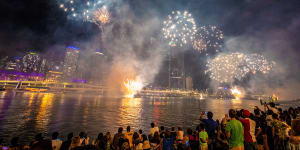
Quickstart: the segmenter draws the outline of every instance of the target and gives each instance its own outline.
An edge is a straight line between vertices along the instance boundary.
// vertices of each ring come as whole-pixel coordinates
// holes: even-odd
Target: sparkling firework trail
[[[196,41],[202,39],[202,40],[205,44],[205,47],[201,47],[199,48],[194,46],[194,49],[199,50],[200,50],[200,52],[206,51],[207,49],[211,49],[211,48],[215,50],[215,52],[220,52],[220,50],[221,50],[224,37],[223,32],[220,30],[215,26],[210,25],[208,26],[203,26],[198,29],[197,38],[195,39]]]
[[[87,0],[83,2],[84,1],[78,0],[57,0],[59,7],[67,13],[69,18],[77,20],[77,19],[81,20],[96,23],[99,27],[99,24],[103,25],[108,23],[110,20],[110,15],[105,5],[106,4],[106,0]]]
[[[221,83],[230,83],[234,81],[235,79],[240,80],[250,73],[256,74],[257,72],[261,72],[265,74],[267,74],[273,67],[274,63],[271,63],[266,60],[264,56],[257,54],[252,54],[248,55],[241,53],[233,53],[229,54],[223,54],[218,56],[213,59],[208,61],[207,68],[206,72],[209,72],[212,79],[217,81]]]
[[[186,11],[182,12],[178,11],[173,11],[172,14],[168,15],[168,19],[163,22],[163,26],[162,30],[163,32],[164,38],[168,40],[169,45],[173,47],[179,46],[181,47],[185,45],[189,44],[194,41],[195,35],[197,31],[197,28],[194,19],[191,14]]]
[[[199,39],[195,39],[193,43],[193,47],[194,49],[200,51],[198,52],[202,52],[205,51],[207,46],[206,47],[206,42],[202,40],[204,39],[200,38]]]

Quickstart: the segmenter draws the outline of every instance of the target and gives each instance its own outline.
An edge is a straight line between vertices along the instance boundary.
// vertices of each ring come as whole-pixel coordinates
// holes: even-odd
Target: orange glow
[[[142,82],[141,82],[137,80],[132,80],[126,79],[128,80],[124,82],[125,90],[125,97],[132,98],[136,95],[135,94],[141,90],[142,90],[143,86]]]
[[[235,87],[231,89],[231,94],[237,99],[239,99],[243,97],[244,95],[242,91],[236,87]]]

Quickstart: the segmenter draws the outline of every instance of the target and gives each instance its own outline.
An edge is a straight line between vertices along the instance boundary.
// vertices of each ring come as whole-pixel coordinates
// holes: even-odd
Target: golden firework
[[[110,15],[107,9],[105,8],[107,7],[103,7],[101,8],[100,8],[94,12],[94,19],[97,24],[101,24],[102,25],[106,24],[110,22]]]

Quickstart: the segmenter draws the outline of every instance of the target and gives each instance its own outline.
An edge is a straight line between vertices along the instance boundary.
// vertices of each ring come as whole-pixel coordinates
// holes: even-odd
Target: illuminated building
[[[4,56],[6,57],[2,57],[0,60],[0,69],[4,69],[7,65],[8,60],[8,56]]]
[[[21,57],[17,57],[17,56],[11,61],[7,62],[5,68],[4,68],[5,70],[18,71],[18,72],[22,71],[22,66]]]
[[[46,64],[47,60],[46,59],[42,59],[39,70],[40,73],[45,73],[46,71]]]
[[[44,79],[44,74],[38,73],[30,73],[14,71],[4,70],[0,70],[0,80],[10,80],[27,81],[43,81]]]
[[[77,69],[79,54],[79,50],[78,48],[73,46],[70,46],[66,48],[66,52],[64,60],[63,71],[63,76],[64,80],[70,81],[75,75]]]
[[[63,72],[51,71],[51,70],[47,72],[45,76],[45,81],[50,82],[57,82],[62,80],[62,78]]]
[[[40,55],[34,52],[30,52],[24,56],[22,60],[23,62],[23,72],[39,72],[40,63],[41,59],[40,60]]]

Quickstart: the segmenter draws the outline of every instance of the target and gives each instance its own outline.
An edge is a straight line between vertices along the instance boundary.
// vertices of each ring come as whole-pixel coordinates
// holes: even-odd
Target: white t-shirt
[[[62,146],[62,141],[60,140],[52,140],[52,149],[55,150],[60,150],[61,144]]]
[[[149,133],[150,134],[153,136],[154,136],[154,133],[157,132],[159,133],[159,128],[157,127],[153,127],[155,128],[150,128]]]

